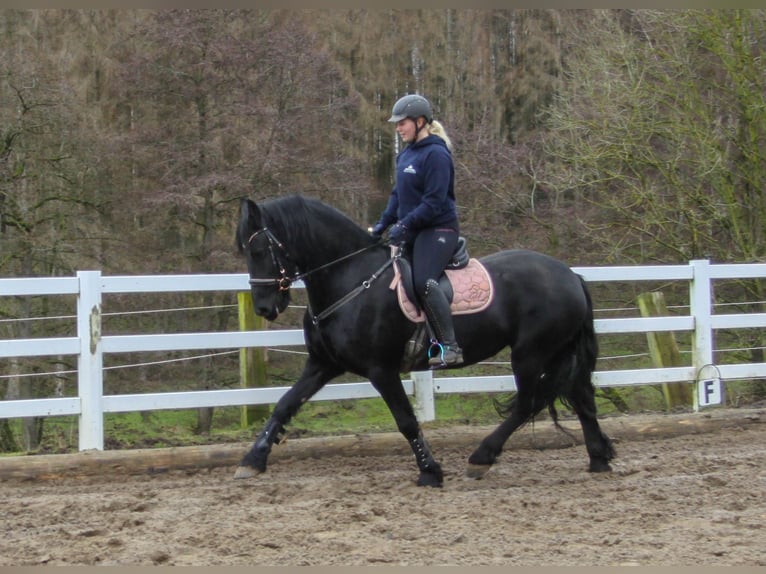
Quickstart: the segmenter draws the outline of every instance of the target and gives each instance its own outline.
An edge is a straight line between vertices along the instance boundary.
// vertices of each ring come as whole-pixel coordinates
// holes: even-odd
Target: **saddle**
[[[493,286],[491,278],[483,264],[476,259],[470,258],[467,251],[465,238],[460,237],[455,253],[439,279],[439,284],[450,302],[452,315],[476,313],[486,309],[493,299]],[[418,326],[406,345],[400,366],[400,372],[409,372],[418,367],[426,359],[425,349],[430,330],[425,314],[422,310],[415,293],[410,261],[404,255],[396,255],[396,248],[392,248],[394,277],[389,287],[396,292],[399,305],[404,315]]]
[[[469,314],[482,311],[490,304],[493,297],[493,288],[492,281],[485,267],[476,258],[470,258],[467,251],[465,238],[461,236],[454,254],[438,281],[440,286],[450,302],[453,315]],[[394,277],[389,287],[396,292],[400,307],[407,318],[416,323],[425,322],[426,318],[415,293],[410,261],[404,256],[394,257]]]

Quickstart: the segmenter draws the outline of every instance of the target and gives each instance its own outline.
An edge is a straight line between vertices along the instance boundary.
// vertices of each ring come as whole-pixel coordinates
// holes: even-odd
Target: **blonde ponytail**
[[[444,140],[449,150],[452,151],[453,147],[452,143],[443,125],[437,120],[433,120],[429,127],[429,132],[434,135],[438,136]]]

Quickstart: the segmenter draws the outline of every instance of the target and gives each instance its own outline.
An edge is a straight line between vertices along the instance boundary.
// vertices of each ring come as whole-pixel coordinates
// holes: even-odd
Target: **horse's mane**
[[[347,252],[351,246],[367,245],[373,241],[370,235],[342,211],[317,199],[296,194],[271,199],[260,204],[266,225],[281,239],[287,242],[300,245],[307,249],[317,248],[324,252],[333,251],[335,245],[343,252]]]

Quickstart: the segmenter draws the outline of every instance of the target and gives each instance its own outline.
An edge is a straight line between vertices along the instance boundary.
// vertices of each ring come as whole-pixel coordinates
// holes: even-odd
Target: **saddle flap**
[[[402,287],[407,297],[414,305],[417,312],[421,312],[421,306],[415,290],[411,263],[405,257],[397,257],[395,263],[398,267]],[[446,273],[442,273],[439,279],[439,285],[446,296],[448,301],[452,301],[454,294],[452,285]]]
[[[451,310],[453,315],[458,315],[474,313],[482,311],[490,305],[494,296],[493,282],[486,268],[476,259],[470,259],[468,264],[462,270],[447,270],[443,276],[440,286],[446,282],[449,287]],[[401,258],[396,258],[394,262],[395,275],[390,285],[390,289],[395,290],[400,307],[407,318],[414,322],[420,322],[425,321],[425,316],[412,293],[414,293],[411,269],[409,262]],[[406,291],[408,282],[410,291]]]

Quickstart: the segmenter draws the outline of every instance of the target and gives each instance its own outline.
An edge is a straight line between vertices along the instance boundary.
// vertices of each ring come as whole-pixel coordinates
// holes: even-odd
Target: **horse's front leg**
[[[278,401],[271,416],[256,439],[252,447],[243,458],[235,473],[235,479],[249,478],[266,471],[268,457],[274,444],[278,444],[285,432],[284,428],[301,407],[305,403],[331,379],[342,374],[342,370],[326,366],[315,360],[310,356],[298,381]]]
[[[284,428],[282,424],[276,416],[272,415],[267,422],[263,429],[257,437],[252,447],[243,458],[235,473],[234,479],[242,479],[251,477],[266,471],[268,457],[274,444],[280,444],[284,432]]]
[[[443,472],[440,464],[434,458],[427,443],[424,438],[422,433],[419,429],[417,435],[414,439],[408,439],[411,447],[415,456],[420,473],[417,482],[418,486],[443,487]]]
[[[417,481],[418,486],[442,487],[443,483],[443,472],[439,463],[434,459],[429,446],[423,435],[411,404],[404,390],[399,373],[385,373],[371,376],[371,381],[387,405],[395,420],[398,429],[406,439],[413,451],[420,474]]]

